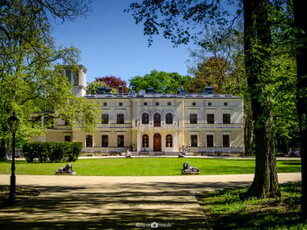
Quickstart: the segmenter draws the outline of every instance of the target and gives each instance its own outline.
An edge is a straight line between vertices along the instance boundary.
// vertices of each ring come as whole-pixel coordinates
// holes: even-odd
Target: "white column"
[[[141,151],[141,133],[139,132],[137,132],[137,152]]]

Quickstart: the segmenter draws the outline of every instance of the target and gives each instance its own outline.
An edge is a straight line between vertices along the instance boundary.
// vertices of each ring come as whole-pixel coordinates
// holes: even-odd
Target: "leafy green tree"
[[[307,57],[307,35],[306,37],[307,29],[307,22],[306,5],[302,1],[294,0],[293,3],[294,13],[294,17],[295,25],[297,29],[296,38],[296,53],[297,75],[297,104],[297,108],[299,120],[300,140],[301,146],[302,170],[302,189],[301,214],[303,219],[306,220],[307,218],[307,142],[306,144],[307,136],[307,98],[307,67],[306,63]]]
[[[268,1],[262,0],[256,3],[250,0],[243,1],[244,7],[244,40],[245,62],[248,84],[248,90],[251,102],[252,114],[254,125],[256,161],[255,174],[254,180],[246,195],[248,197],[252,196],[259,197],[273,197],[280,196],[278,185],[276,166],[272,110],[272,101],[266,90],[271,77],[271,30],[269,18]]]
[[[91,82],[87,85],[86,90],[86,94],[89,94],[94,95],[98,93],[98,88],[101,87],[109,87],[102,81],[95,81]]]
[[[239,18],[243,11],[244,14],[244,60],[247,79],[247,93],[248,99],[251,103],[252,118],[254,127],[255,146],[256,158],[255,178],[247,196],[266,197],[273,197],[281,195],[278,187],[277,172],[276,174],[274,119],[273,113],[274,101],[270,90],[275,79],[272,72],[274,62],[272,59],[272,33],[281,30],[280,26],[282,23],[278,22],[279,27],[274,25],[278,20],[272,19],[272,17],[277,18],[282,22],[286,1],[277,1],[262,0],[258,1],[244,0],[242,5],[233,6],[231,10],[235,9],[236,15],[233,20],[228,20],[230,14],[224,6],[229,3],[234,5],[235,1],[200,1],[196,0],[188,1],[144,1],[136,3],[132,3],[129,10],[133,15],[137,23],[144,22],[144,34],[149,36],[149,42],[152,42],[153,36],[158,34],[162,31],[164,37],[171,40],[175,45],[186,43],[194,39],[199,40],[199,30],[207,32],[209,27],[214,26],[218,28],[218,32],[215,36],[220,39],[228,32],[227,27],[231,28],[235,20]],[[275,37],[276,43],[281,37]]]
[[[169,73],[162,71],[153,70],[152,72],[143,76],[145,77],[137,76],[130,79],[129,82],[131,90],[134,90],[138,92],[140,90],[147,90],[150,88],[154,88],[156,92],[167,93],[177,93],[178,88],[187,89],[188,82],[192,79],[188,76],[183,76],[177,73]]]
[[[224,88],[225,84],[227,71],[229,70],[229,67],[227,62],[224,58],[220,57],[209,57],[211,58],[207,58],[202,62],[197,65],[197,68],[194,74],[195,76],[194,82],[195,91],[200,92],[202,92],[205,87],[208,86],[212,86],[215,92],[218,93],[225,93]]]
[[[42,132],[43,128],[37,118],[44,116],[49,116],[53,119],[59,117],[74,118],[78,117],[78,125],[89,128],[93,127],[92,123],[96,123],[94,118],[97,113],[97,107],[88,102],[75,98],[72,93],[70,84],[55,66],[60,63],[75,64],[78,59],[78,51],[74,48],[56,48],[50,34],[49,15],[64,21],[79,15],[87,13],[89,9],[87,0],[67,0],[51,1],[43,0],[39,1],[35,0],[9,0],[7,1],[1,1],[0,8],[0,90],[0,138],[1,154],[0,158],[3,158],[8,145],[10,136],[7,124],[7,119],[15,111],[21,122],[17,135],[19,142],[27,139]],[[72,106],[78,103],[78,107]]]

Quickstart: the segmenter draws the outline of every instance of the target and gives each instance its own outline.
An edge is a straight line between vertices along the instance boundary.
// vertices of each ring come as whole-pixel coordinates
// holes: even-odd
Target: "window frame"
[[[124,114],[117,114],[117,124],[125,124],[125,121]]]
[[[230,113],[224,113],[223,116],[223,124],[231,124],[231,118]]]
[[[117,136],[117,147],[124,147],[125,145],[124,144],[125,140],[124,135],[120,134],[118,135]]]
[[[101,117],[101,124],[109,124],[109,114],[102,114]]]
[[[109,135],[101,135],[101,147],[109,147]]]
[[[207,114],[207,124],[215,124],[215,114],[213,113],[209,114]]]
[[[198,124],[198,118],[197,114],[190,114],[190,124]]]
[[[72,142],[72,136],[70,135],[65,135],[64,138],[64,142]],[[68,138],[70,139],[67,139]]]
[[[173,114],[171,113],[167,113],[165,116],[165,123],[168,125],[172,125],[173,123]]]
[[[155,113],[154,116],[154,127],[161,127],[161,114],[159,113]],[[156,118],[160,117],[159,118],[159,119]]]
[[[229,148],[230,146],[230,135],[228,134],[223,134],[222,137],[223,144],[223,148]]]
[[[86,146],[87,147],[93,147],[93,135],[86,135],[86,144],[85,142]]]
[[[142,123],[142,124],[146,124],[144,125],[149,124],[149,114],[145,112],[145,113],[142,114],[142,121],[141,119]],[[146,117],[146,121],[145,119]]]
[[[149,146],[149,135],[147,134],[143,134],[142,139],[142,148],[148,148]]]
[[[211,134],[207,134],[206,137],[206,141],[207,147],[214,147],[214,135]],[[210,140],[209,138],[210,136]]]
[[[190,136],[190,141],[191,147],[198,147],[198,135],[194,134],[193,134],[191,135]]]
[[[170,148],[174,147],[173,146],[173,136],[171,134],[167,134],[166,136],[165,143],[165,147]]]

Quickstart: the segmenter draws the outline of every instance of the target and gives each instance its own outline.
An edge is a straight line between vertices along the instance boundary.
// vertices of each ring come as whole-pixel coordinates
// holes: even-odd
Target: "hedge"
[[[37,158],[40,163],[49,162],[72,162],[77,160],[81,152],[82,148],[82,143],[80,142],[33,142],[31,143],[26,143],[23,147],[23,154],[26,159],[27,162],[33,162],[35,158],[36,160]]]

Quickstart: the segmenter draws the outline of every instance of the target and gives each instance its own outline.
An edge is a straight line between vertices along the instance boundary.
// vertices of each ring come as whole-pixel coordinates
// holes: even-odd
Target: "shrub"
[[[33,142],[31,143],[27,143],[23,146],[23,150],[24,158],[25,156],[27,162],[33,162],[35,158],[36,160],[37,158],[40,163],[47,162],[69,162],[76,161],[78,158],[81,152],[82,147],[82,143],[80,142]]]

